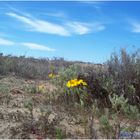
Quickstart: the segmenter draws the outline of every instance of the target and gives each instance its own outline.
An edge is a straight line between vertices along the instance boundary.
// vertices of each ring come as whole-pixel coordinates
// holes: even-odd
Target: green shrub
[[[128,98],[128,102],[133,105],[137,105],[139,108],[140,109],[138,102],[140,102],[140,89],[138,85],[140,85],[140,50],[134,51],[136,52],[128,53],[125,49],[121,49],[120,54],[114,53],[111,56],[110,60],[106,63],[108,67],[109,76],[108,74],[108,76],[113,78],[114,83],[113,90],[115,94],[119,95],[124,94],[125,98]]]
[[[109,121],[109,119],[106,115],[102,115],[99,120],[100,122],[100,126],[101,124],[100,128],[101,132],[105,135],[106,135],[106,138],[110,138],[111,134],[112,136],[112,131],[113,129]]]
[[[64,139],[65,137],[65,135],[61,129],[57,128],[56,131],[56,138],[59,139]]]
[[[53,79],[52,78],[53,83],[57,86],[65,87],[67,82],[68,81],[72,79],[73,79],[77,78],[78,74],[80,71],[80,66],[76,65],[72,65],[67,68],[63,68],[65,67],[59,69],[58,73],[59,77],[57,77]]]

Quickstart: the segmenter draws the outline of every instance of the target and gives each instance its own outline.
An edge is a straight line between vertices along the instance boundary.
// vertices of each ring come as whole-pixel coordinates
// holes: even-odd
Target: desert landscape
[[[39,140],[44,139],[140,139],[140,13],[140,1],[131,1],[83,0],[65,0],[61,1],[47,0],[40,1],[16,0],[0,0],[0,139],[35,139]]]
[[[11,56],[5,56],[1,53],[0,60],[0,127],[0,138],[21,139],[39,139],[54,138],[58,139],[71,138],[80,138],[78,139],[87,138],[130,138],[140,138],[139,130],[140,132],[140,95],[139,84],[140,60],[139,55],[128,55],[124,48],[121,51],[121,56],[112,55],[111,59],[102,65],[77,62],[68,62],[60,58],[56,58],[53,60],[44,59],[26,58],[23,56],[19,57]],[[134,54],[139,54],[138,52]]]

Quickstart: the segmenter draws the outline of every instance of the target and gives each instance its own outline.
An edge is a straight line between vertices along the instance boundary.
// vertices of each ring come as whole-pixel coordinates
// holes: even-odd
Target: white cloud
[[[106,27],[101,23],[97,22],[92,24],[93,30],[95,32],[96,32],[100,31],[105,30]]]
[[[57,24],[42,20],[37,19],[30,16],[21,15],[11,12],[9,13],[7,13],[7,15],[17,19],[18,20],[22,22],[27,26],[30,27],[30,31],[35,31],[44,33],[60,35],[61,36],[69,36],[73,34],[81,35],[86,34],[93,32],[101,31],[105,29],[105,26],[100,23],[96,22],[92,23],[85,23],[74,21],[66,21],[65,23],[61,24]]]
[[[90,23],[90,24],[79,22],[69,22],[71,23],[67,23],[68,28],[71,28],[71,32],[73,32],[73,33],[81,35],[91,33],[89,32],[94,32],[101,31],[105,29],[105,26],[100,23]]]
[[[31,30],[39,32],[46,33],[55,34],[63,36],[68,36],[70,35],[68,31],[61,25],[59,25],[45,21],[36,19],[34,18],[31,19],[31,18],[19,15],[15,13],[10,12],[12,13],[7,13],[7,15],[8,15],[15,18],[20,21],[28,25],[29,27],[30,25]]]
[[[33,50],[48,51],[54,51],[56,50],[48,47],[49,46],[41,45],[36,43],[26,42],[21,42],[23,43],[19,42],[16,42],[2,38],[0,36],[0,46],[14,46],[12,45],[20,46],[20,45],[28,48]]]
[[[131,23],[132,27],[132,32],[136,33],[140,33],[140,22],[134,22],[134,21]]]
[[[52,17],[63,18],[67,18],[67,15],[65,13],[61,12],[55,12],[57,13],[53,12],[51,13],[49,12],[47,13],[43,13],[43,15],[51,16]]]
[[[34,50],[47,51],[55,51],[55,49],[50,48],[44,45],[42,45],[34,43],[26,42],[22,42],[24,43],[19,43],[22,45],[29,48],[30,49]]]
[[[80,35],[89,33],[90,32],[90,28],[87,26],[83,25],[83,23],[77,22],[70,22],[65,24],[67,25],[67,29],[68,27],[71,32],[72,32]]]
[[[0,45],[10,46],[15,44],[15,42],[2,38],[0,38]]]

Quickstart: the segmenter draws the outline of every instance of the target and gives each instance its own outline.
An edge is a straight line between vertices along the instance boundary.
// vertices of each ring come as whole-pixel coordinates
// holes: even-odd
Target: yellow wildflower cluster
[[[59,77],[59,75],[51,73],[47,76],[50,78],[55,78]]]
[[[46,91],[46,86],[43,84],[42,84],[38,86],[38,92],[45,93]]]
[[[49,76],[49,78],[54,78],[55,76],[55,74],[51,73],[47,76]]]
[[[87,83],[81,79],[77,80],[79,79],[72,79],[74,80],[69,80],[67,83],[67,87],[75,87],[80,85],[87,86]]]

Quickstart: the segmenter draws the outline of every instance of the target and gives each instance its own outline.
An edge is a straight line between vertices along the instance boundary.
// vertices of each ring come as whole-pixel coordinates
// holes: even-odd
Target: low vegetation
[[[1,121],[0,126],[4,123],[7,125],[10,120],[10,127],[0,129],[0,138],[56,138],[60,139],[67,138],[140,138],[139,130],[140,132],[140,51],[138,50],[132,54],[127,53],[125,49],[121,49],[120,54],[113,53],[108,61],[103,64],[94,64],[79,62],[68,62],[61,58],[56,58],[52,60],[44,59],[26,58],[23,56],[19,57],[9,56],[4,56],[1,53],[0,60],[0,96],[1,112],[0,117]]]

